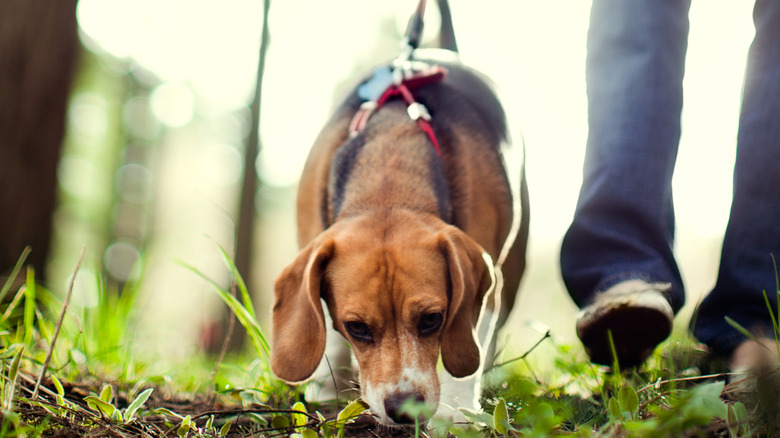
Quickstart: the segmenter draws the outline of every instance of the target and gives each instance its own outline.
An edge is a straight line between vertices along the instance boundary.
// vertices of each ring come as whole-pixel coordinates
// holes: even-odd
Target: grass
[[[248,331],[252,352],[245,357],[193,358],[166,375],[154,375],[149,364],[156,360],[138,352],[132,342],[137,318],[137,283],[115,291],[99,280],[97,307],[75,310],[35,282],[34,272],[26,270],[24,285],[0,284],[0,349],[3,367],[0,373],[0,437],[25,436],[158,436],[185,437],[258,436],[338,437],[343,436],[432,436],[481,437],[495,436],[672,437],[722,436],[726,437],[773,436],[780,433],[780,419],[772,404],[778,401],[776,380],[760,381],[757,391],[741,382],[727,383],[722,364],[707,355],[686,334],[677,334],[663,344],[641,369],[614,373],[585,361],[568,345],[554,345],[555,365],[551,370],[534,370],[534,350],[489,370],[484,377],[486,383],[481,412],[463,412],[469,423],[453,424],[435,418],[414,428],[389,430],[377,426],[365,412],[366,406],[359,400],[317,403],[306,401],[301,388],[290,387],[273,378],[268,365],[268,343],[256,320],[246,287],[227,254],[222,253],[235,278],[229,291],[205,277]],[[10,278],[24,271],[24,253]],[[409,406],[415,418],[425,407]],[[554,343],[553,338],[545,335],[539,343]]]

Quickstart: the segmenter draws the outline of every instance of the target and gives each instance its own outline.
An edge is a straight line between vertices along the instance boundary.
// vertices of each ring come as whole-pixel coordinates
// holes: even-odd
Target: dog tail
[[[441,25],[439,35],[439,44],[440,48],[449,50],[454,52],[458,52],[449,4],[447,0],[437,0],[438,7],[440,12],[441,20]]]

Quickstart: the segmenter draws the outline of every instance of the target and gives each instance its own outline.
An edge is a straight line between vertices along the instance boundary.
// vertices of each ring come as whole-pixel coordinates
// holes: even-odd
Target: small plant
[[[639,399],[636,391],[633,387],[625,386],[618,391],[618,396],[609,398],[608,405],[608,411],[613,422],[635,421],[638,419],[639,407]]]
[[[727,418],[729,437],[734,438],[748,436],[753,436],[753,432],[749,420],[749,416],[744,404],[740,402],[735,402],[737,403],[727,405]]]
[[[128,424],[135,420],[135,416],[137,412],[146,402],[153,391],[153,388],[146,389],[135,397],[124,411],[117,408],[113,403],[113,387],[106,383],[98,396],[89,396],[84,398],[90,408],[104,415],[113,422]]]
[[[16,385],[19,381],[19,365],[21,364],[24,353],[24,347],[19,347],[16,351],[10,367],[8,370],[8,374],[7,379],[4,380],[3,391],[3,404],[2,408],[7,411],[13,410],[14,397],[16,394]]]
[[[66,313],[65,303],[35,282],[35,272],[27,269],[22,286],[13,291],[9,280],[0,287],[0,295],[9,299],[0,310],[0,357],[4,358],[0,381],[0,436],[42,436],[67,427],[73,435],[209,437],[275,435],[300,438],[384,435],[386,430],[372,423],[366,404],[357,398],[342,409],[333,402],[311,403],[305,400],[301,387],[291,387],[273,378],[269,367],[268,344],[259,325],[245,284],[224,249],[220,251],[233,277],[230,291],[206,279],[249,331],[254,353],[249,358],[231,357],[216,365],[199,355],[170,375],[147,375],[144,359],[132,348],[138,284],[128,284],[120,294],[97,277],[98,305]],[[723,383],[724,375],[701,376],[695,344],[687,337],[677,335],[659,347],[642,368],[619,372],[592,365],[570,346],[557,344],[553,369],[536,370],[531,351],[491,369],[485,375],[484,410],[478,412],[462,411],[468,422],[456,424],[434,416],[432,407],[411,401],[401,409],[414,418],[431,418],[427,423],[419,421],[405,432],[393,431],[394,435],[444,438],[582,436],[587,437],[746,436],[771,436],[775,430],[760,421],[752,405],[731,400],[736,391]],[[55,342],[57,314],[65,314],[60,340]],[[166,403],[172,393],[182,393],[182,403]],[[772,309],[776,337],[780,331],[777,310]],[[40,395],[34,395],[32,384],[41,379]],[[25,272],[21,259],[14,271]],[[51,356],[51,366],[44,366],[47,356]],[[542,340],[553,340],[548,332]]]

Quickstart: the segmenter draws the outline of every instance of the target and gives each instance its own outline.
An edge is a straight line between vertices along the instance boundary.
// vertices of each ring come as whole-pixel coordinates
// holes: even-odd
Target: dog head
[[[339,221],[312,241],[282,273],[276,281],[273,319],[272,369],[279,378],[292,383],[303,382],[311,376],[322,358],[325,347],[325,322],[321,299],[327,303],[335,327],[350,343],[360,368],[361,395],[380,422],[390,425],[412,421],[400,412],[401,405],[409,398],[438,407],[440,385],[436,368],[440,352],[444,367],[454,377],[466,377],[476,372],[480,365],[480,350],[474,332],[484,296],[493,283],[492,265],[481,247],[462,231],[439,220],[401,212],[348,218]]]

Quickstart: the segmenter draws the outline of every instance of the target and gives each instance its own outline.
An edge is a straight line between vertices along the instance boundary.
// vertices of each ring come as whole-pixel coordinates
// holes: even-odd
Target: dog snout
[[[425,398],[422,394],[415,392],[401,392],[389,395],[384,401],[385,411],[388,417],[398,424],[413,424],[415,421],[415,417],[406,412],[401,407],[409,400],[413,400],[418,403],[425,403]]]

